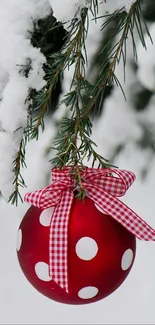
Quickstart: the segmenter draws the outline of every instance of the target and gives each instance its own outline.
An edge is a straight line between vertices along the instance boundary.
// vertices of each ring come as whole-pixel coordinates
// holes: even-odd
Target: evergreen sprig
[[[102,25],[101,30],[103,30],[112,22],[110,21],[115,21],[117,27],[115,32],[110,40],[106,44],[103,48],[100,54],[103,58],[99,75],[97,81],[94,86],[87,95],[89,103],[83,107],[84,116],[87,116],[97,101],[100,96],[100,100],[98,105],[102,104],[102,98],[104,95],[104,90],[107,88],[105,87],[110,85],[115,84],[120,87],[125,97],[125,94],[121,85],[115,73],[115,69],[117,64],[119,64],[120,60],[123,59],[124,75],[125,80],[126,52],[127,54],[126,42],[131,34],[133,49],[133,53],[136,60],[137,58],[136,44],[135,37],[135,33],[137,29],[137,31],[142,45],[146,48],[144,36],[144,31],[142,25],[143,24],[146,32],[152,42],[151,36],[148,29],[142,13],[141,8],[140,1],[136,1],[131,7],[128,13],[124,12],[124,8],[117,10],[111,14],[107,14],[96,18],[99,19],[106,19]],[[111,48],[111,45],[114,41],[114,44]],[[110,61],[110,64],[107,63]],[[100,107],[97,108],[100,109]]]
[[[70,111],[71,117],[66,117],[62,118],[61,125],[56,136],[52,148],[57,151],[55,157],[51,160],[52,166],[60,168],[69,165],[71,166],[71,172],[75,182],[75,186],[78,190],[78,197],[83,198],[86,194],[83,183],[81,172],[85,167],[83,163],[84,159],[91,160],[93,167],[97,163],[98,168],[110,167],[112,166],[108,160],[99,155],[95,149],[96,145],[91,139],[92,129],[92,123],[89,115],[91,110],[96,103],[100,106],[102,103],[102,98],[107,85],[115,84],[123,89],[115,73],[116,66],[122,58],[124,67],[124,74],[125,76],[126,56],[127,49],[125,45],[130,34],[132,40],[133,48],[133,52],[136,58],[136,52],[135,29],[138,33],[142,46],[146,47],[144,36],[144,26],[146,33],[150,36],[149,32],[142,14],[140,0],[135,1],[127,14],[123,8],[112,13],[97,17],[98,9],[98,0],[87,1],[91,6],[79,8],[75,16],[71,21],[69,28],[68,26],[69,31],[65,39],[65,43],[61,50],[53,54],[48,56],[48,61],[45,66],[46,76],[45,74],[46,85],[41,91],[37,92],[31,89],[28,97],[29,103],[27,128],[25,130],[23,138],[20,147],[16,160],[14,161],[15,185],[15,191],[10,199],[14,204],[19,194],[19,186],[24,184],[20,174],[20,166],[24,158],[23,151],[24,146],[27,140],[35,138],[38,139],[40,127],[44,131],[44,115],[48,110],[52,97],[53,91],[57,83],[58,78],[63,79],[64,70],[73,66],[74,70],[69,92],[64,97],[60,104],[66,106]],[[86,77],[87,55],[86,40],[89,29],[89,9],[94,16],[94,20],[101,19],[103,20],[101,31],[114,21],[116,25],[116,31],[103,48],[100,54],[103,58],[99,75],[97,81],[92,85]],[[87,104],[84,98],[84,93],[87,93]],[[52,28],[57,29],[56,24]]]
[[[16,204],[16,207],[18,203],[18,199],[20,199],[22,203],[23,201],[22,197],[20,193],[20,188],[22,187],[26,187],[26,185],[21,173],[21,167],[26,167],[25,159],[25,155],[26,139],[27,138],[23,137],[20,143],[19,150],[13,162],[14,168],[13,166],[14,178],[13,182],[14,188],[14,190],[9,199],[9,202],[13,203],[11,204]],[[17,129],[16,133],[18,131]]]
[[[75,61],[75,66],[73,78],[71,84],[71,91],[67,94],[62,102],[69,107],[72,112],[71,122],[64,120],[62,122],[62,128],[55,142],[56,145],[57,155],[52,161],[53,165],[60,167],[67,165],[67,164],[73,166],[75,181],[79,189],[78,196],[83,197],[85,193],[82,183],[80,172],[81,168],[84,168],[83,163],[83,158],[92,159],[92,167],[98,161],[98,168],[111,167],[110,163],[106,159],[99,155],[97,153],[94,149],[95,143],[90,139],[92,130],[92,124],[89,117],[89,112],[106,86],[114,83],[123,90],[115,73],[116,63],[117,65],[122,57],[125,71],[126,57],[126,42],[130,31],[132,37],[134,54],[135,52],[135,43],[133,30],[136,26],[140,39],[143,45],[145,44],[141,23],[141,10],[139,1],[132,5],[129,13],[126,13],[123,8],[110,15],[106,15],[106,19],[102,26],[102,30],[107,27],[107,25],[111,23],[111,20],[115,20],[117,24],[116,32],[113,37],[115,40],[118,35],[119,39],[111,48],[111,39],[103,49],[102,52],[103,61],[98,79],[95,85],[91,85],[85,78],[85,66],[87,58],[85,44],[88,30],[84,27],[86,26],[86,17],[88,22],[88,9],[81,9],[81,19],[78,25],[78,31],[76,37],[77,42],[76,47],[76,52],[74,53]],[[82,91],[84,88],[87,93],[87,97],[90,99],[87,106],[83,100],[83,96]],[[108,52],[108,58],[110,61],[110,66],[107,62],[107,55],[103,55]],[[101,17],[105,19],[105,15]],[[83,51],[85,55],[84,58]]]

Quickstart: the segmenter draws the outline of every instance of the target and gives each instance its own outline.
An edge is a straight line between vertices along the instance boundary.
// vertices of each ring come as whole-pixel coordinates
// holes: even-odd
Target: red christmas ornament
[[[59,302],[73,304],[84,304],[94,302],[104,298],[110,294],[120,286],[127,276],[131,269],[135,257],[136,245],[135,237],[128,231],[112,218],[108,215],[99,211],[92,200],[85,198],[84,202],[80,200],[74,199],[71,211],[68,235],[68,272],[69,294],[54,282],[49,275],[49,237],[51,213],[53,208],[42,210],[33,206],[29,209],[20,225],[18,233],[19,237],[18,257],[20,265],[25,275],[30,282],[38,291],[46,296]]]
[[[155,240],[155,231],[133,211],[116,197],[123,195],[135,179],[135,175],[128,171],[123,170],[107,169],[98,170],[91,168],[86,168],[82,175],[83,185],[88,193],[83,202],[74,197],[75,184],[70,174],[70,168],[68,167],[61,170],[54,169],[52,175],[52,183],[47,188],[26,194],[25,200],[33,204],[26,214],[19,228],[18,235],[18,244],[17,251],[19,262],[25,275],[32,285],[41,293],[50,298],[59,302],[73,304],[84,304],[94,302],[104,298],[110,294],[120,286],[127,276],[130,271],[134,261],[136,248],[136,237],[143,240]]]

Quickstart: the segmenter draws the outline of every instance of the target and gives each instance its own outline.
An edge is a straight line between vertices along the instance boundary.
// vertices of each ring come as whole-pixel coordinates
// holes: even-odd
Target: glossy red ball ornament
[[[129,273],[134,262],[136,247],[136,240],[134,236],[110,216],[106,214],[97,207],[93,201],[86,197],[83,201],[74,198],[70,214],[68,244],[68,269],[69,293],[67,293],[53,281],[49,275],[49,238],[50,222],[53,208],[42,210],[33,206],[28,210],[19,227],[18,234],[17,252],[20,265],[27,279],[39,292],[52,299],[58,302],[69,304],[85,304],[95,302],[106,297],[116,290],[123,282]]]

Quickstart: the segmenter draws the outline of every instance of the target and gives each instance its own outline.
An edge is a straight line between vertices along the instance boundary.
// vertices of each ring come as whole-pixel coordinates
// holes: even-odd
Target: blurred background
[[[93,120],[93,132],[92,139],[98,146],[98,152],[120,168],[132,170],[137,177],[135,182],[123,199],[123,201],[139,214],[145,221],[155,228],[155,44],[155,0],[144,0],[142,4],[143,11],[152,39],[153,45],[147,35],[145,35],[147,50],[143,48],[136,35],[136,43],[138,60],[136,61],[133,55],[132,44],[130,37],[127,42],[127,57],[125,82],[123,71],[123,61],[116,67],[116,74],[124,90],[126,97],[125,101],[120,88],[113,86],[107,86],[102,99],[102,109],[98,110],[96,104],[91,113]],[[0,324],[155,324],[155,310],[154,306],[155,288],[155,242],[141,242],[137,240],[137,254],[135,262],[130,274],[122,286],[108,298],[97,303],[83,306],[72,306],[60,304],[50,300],[38,293],[27,281],[19,267],[16,254],[16,236],[19,225],[29,205],[20,203],[17,208],[8,204],[1,198],[0,205],[0,318]],[[62,83],[59,79],[51,100],[50,112],[45,118],[46,129],[37,142],[32,140],[27,146],[26,158],[27,168],[22,171],[28,189],[22,191],[23,196],[25,192],[41,188],[49,184],[51,167],[49,160],[55,155],[50,149],[61,117],[65,114],[66,110],[63,106],[57,108],[58,103],[69,88],[72,71],[66,71]],[[49,31],[49,25],[63,20],[63,9],[72,11],[72,5],[69,0],[50,0],[53,10],[53,17],[51,12],[47,18],[37,21],[31,39],[33,46],[40,48],[43,54],[49,59],[48,55],[61,49],[64,36],[67,32],[60,23],[59,28]],[[100,32],[100,22],[90,21],[90,30],[87,41],[87,48],[89,64],[87,74],[89,80],[93,82],[97,78],[102,58],[99,51],[113,34],[116,27],[114,21],[104,32]]]

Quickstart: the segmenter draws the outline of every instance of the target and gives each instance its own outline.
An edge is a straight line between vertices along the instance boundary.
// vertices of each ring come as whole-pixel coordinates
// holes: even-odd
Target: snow
[[[89,9],[91,5],[91,0],[74,0],[72,1],[68,0],[64,0],[63,3],[64,7],[68,9],[66,10],[60,10],[60,3],[57,1],[49,0],[50,3],[53,9],[54,13],[58,20],[65,22],[70,22],[75,15],[78,19],[80,18],[79,14],[79,10],[84,7],[88,8]],[[70,24],[70,23],[65,26],[69,28]]]
[[[63,0],[63,2],[66,9],[67,7],[67,11],[61,10],[60,11],[60,7],[59,2],[53,1],[54,0],[49,0],[50,3],[53,8],[55,14],[58,19],[62,21],[67,21],[72,19],[75,14],[76,16],[77,10],[77,8],[81,9],[79,8],[85,7],[89,9],[91,5],[92,1],[93,0],[73,0],[72,2],[69,0]],[[102,0],[98,3],[100,10],[109,11],[107,12],[111,13],[118,9],[118,10],[124,8],[128,12],[130,9],[132,5],[132,4],[136,2],[136,0]]]
[[[1,199],[0,214],[0,254],[1,258],[0,277],[0,286],[1,324],[43,324],[78,324],[154,324],[155,267],[154,254],[154,242],[137,242],[137,256],[132,270],[129,276],[122,286],[112,295],[97,303],[86,306],[70,306],[59,304],[46,298],[38,293],[29,283],[23,275],[17,260],[15,247],[18,228],[21,220],[29,205],[25,203],[19,204],[18,208],[11,206]],[[29,40],[29,31],[33,30],[32,19],[38,19],[46,16],[53,7],[55,17],[59,20],[71,19],[76,10],[75,1],[65,0],[47,0],[1,0],[0,9],[0,97],[1,101],[0,108],[0,188],[4,197],[8,197],[12,191],[12,159],[16,154],[23,130],[26,124],[26,110],[25,99],[27,95],[28,88],[32,86],[39,90],[43,85],[43,75],[42,64],[46,61],[39,49],[34,49]],[[128,51],[126,73],[126,82],[123,81],[122,62],[118,68],[116,73],[122,84],[127,96],[126,102],[122,95],[120,89],[116,88],[110,97],[106,100],[103,113],[99,119],[94,122],[93,139],[98,145],[98,151],[105,157],[111,159],[118,145],[124,145],[123,149],[115,158],[114,163],[123,169],[128,169],[136,173],[137,179],[122,200],[138,213],[139,215],[155,229],[155,205],[154,201],[155,185],[155,154],[150,148],[142,148],[137,145],[143,134],[142,124],[147,124],[155,137],[155,95],[144,112],[136,113],[132,105],[132,95],[140,83],[149,89],[154,91],[155,83],[154,62],[154,46],[146,36],[147,51],[143,49],[141,45],[137,43],[139,64],[137,74],[131,69],[131,62],[133,58],[130,38],[127,45]],[[26,156],[27,170],[22,171],[27,187],[22,193],[45,187],[50,180],[50,169],[49,156],[46,152],[47,148],[51,146],[55,131],[55,121],[47,120],[46,129],[38,142],[32,141],[28,144]],[[100,41],[99,23],[90,22],[90,34],[87,42],[90,61]],[[128,10],[135,1],[124,1],[108,0],[100,2],[100,10],[110,12],[123,6]],[[32,60],[32,70],[27,80],[19,72],[19,65],[25,64],[27,58]],[[71,74],[65,71],[64,92],[68,90]],[[60,107],[54,117],[58,121],[64,113],[64,107]],[[153,23],[150,29],[153,41],[155,37],[155,28]],[[141,174],[147,168],[146,178],[141,179]],[[15,129],[22,125],[21,131],[14,133]],[[77,3],[81,5],[85,3],[81,1]]]
[[[102,0],[101,3],[103,4],[105,11],[106,11],[111,14],[112,13],[116,10],[119,10],[123,8],[124,8],[128,13],[131,7],[136,1],[137,0],[114,0],[116,1],[112,0]]]
[[[6,147],[10,147],[10,141],[11,143],[11,148],[8,159],[2,146],[0,146],[0,157],[4,157],[1,161],[0,178],[0,189],[3,195],[8,199],[12,190],[12,186],[10,181],[13,177],[12,172],[12,163],[16,156],[18,148],[17,145],[22,138],[22,132],[15,132],[19,127],[24,130],[27,123],[27,104],[25,103],[30,87],[39,90],[45,85],[45,81],[43,80],[44,74],[42,67],[46,61],[40,50],[33,47],[28,39],[29,35],[29,31],[33,30],[33,21],[42,17],[46,17],[50,13],[51,8],[47,0],[43,1],[34,0],[30,1],[17,0],[15,1],[7,0],[1,3],[0,18],[0,42],[1,46],[0,51],[0,68],[2,65],[2,76],[0,84],[1,93],[0,96],[1,100],[0,107],[0,123],[2,132],[5,132],[5,135],[0,135],[0,137],[5,138],[5,143]],[[32,68],[28,78],[24,77],[22,73],[20,73],[21,67],[26,64],[28,59],[31,61],[31,66]],[[12,152],[12,157],[10,157],[10,152]]]
[[[73,1],[67,0],[63,0],[64,7],[68,9],[66,10],[60,10],[60,5],[58,1],[49,0],[50,3],[53,9],[54,13],[58,20],[65,22],[69,22],[75,15],[77,17],[76,18],[80,19],[79,10],[84,7],[88,8],[88,10],[91,6],[93,0],[71,0]],[[128,12],[133,4],[134,2],[135,4],[136,0],[100,0],[102,1],[98,1],[98,7],[100,12],[105,12],[112,13],[116,10],[119,10],[123,8]]]

